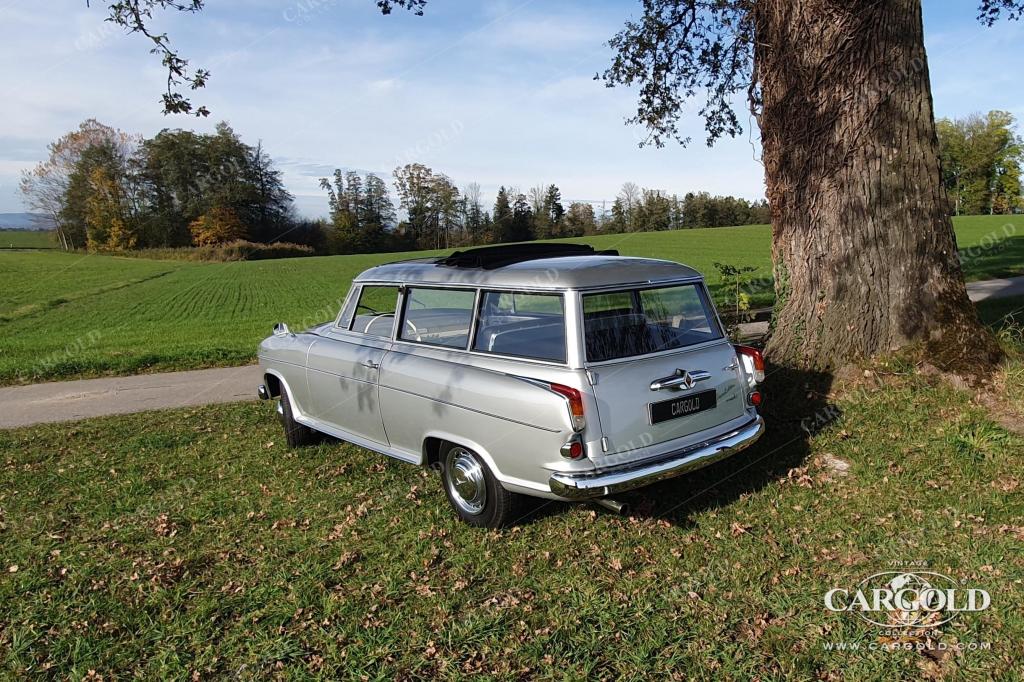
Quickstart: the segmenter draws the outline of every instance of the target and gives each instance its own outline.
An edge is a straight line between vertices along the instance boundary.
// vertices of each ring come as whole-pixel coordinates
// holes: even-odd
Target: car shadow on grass
[[[773,367],[762,389],[766,402],[760,411],[766,422],[765,435],[751,447],[731,457],[697,471],[634,491],[615,496],[615,500],[628,504],[628,514],[640,518],[658,518],[684,528],[694,527],[693,516],[701,512],[726,506],[745,495],[755,493],[771,483],[785,478],[792,469],[803,466],[810,453],[812,436],[842,416],[839,407],[828,400],[833,381],[831,373],[803,371]],[[546,517],[566,512],[567,504],[553,504],[537,501],[520,524],[530,524]],[[615,515],[613,511],[594,505],[600,514]]]

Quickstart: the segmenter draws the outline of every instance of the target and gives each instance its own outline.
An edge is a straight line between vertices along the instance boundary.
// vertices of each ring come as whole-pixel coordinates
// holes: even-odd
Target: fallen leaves
[[[337,571],[343,568],[351,565],[357,562],[361,558],[361,554],[357,551],[346,551],[342,553],[337,562],[332,565],[332,570]]]
[[[730,527],[730,532],[733,537],[737,537],[741,535],[746,534],[752,526],[748,525],[744,525],[734,521]]]
[[[156,534],[162,537],[174,537],[178,531],[177,525],[170,520],[167,514],[161,514],[153,521],[153,529]]]

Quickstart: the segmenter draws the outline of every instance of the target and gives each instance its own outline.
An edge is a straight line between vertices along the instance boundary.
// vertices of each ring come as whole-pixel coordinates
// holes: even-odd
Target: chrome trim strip
[[[609,468],[595,473],[583,474],[555,473],[548,479],[551,492],[563,498],[574,500],[605,496],[641,487],[698,469],[728,457],[751,445],[761,437],[765,428],[763,417],[758,416],[746,425],[710,440],[702,442],[654,461]]]
[[[711,378],[710,372],[702,370],[696,370],[692,372],[684,370],[677,370],[676,374],[656,380],[650,384],[650,391],[656,391],[674,388],[689,389],[693,388],[697,383]]]

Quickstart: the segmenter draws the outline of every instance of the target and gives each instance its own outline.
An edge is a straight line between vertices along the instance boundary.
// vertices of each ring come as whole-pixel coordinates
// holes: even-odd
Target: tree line
[[[259,242],[276,241],[295,226],[291,194],[284,188],[282,177],[261,145],[245,144],[226,122],[218,124],[212,135],[183,130],[164,130],[150,139],[122,132],[91,119],[49,145],[49,157],[22,176],[20,188],[28,207],[46,214],[56,226],[58,237],[63,248],[110,251],[211,244],[243,239]]]
[[[323,224],[326,251],[333,253],[377,252],[389,250],[432,249],[590,235],[765,223],[770,221],[768,202],[690,192],[681,198],[659,190],[643,189],[628,181],[608,208],[603,202],[563,201],[560,188],[554,184],[539,184],[524,192],[512,186],[500,186],[492,207],[485,206],[479,184],[470,183],[460,190],[450,177],[417,162],[396,168],[393,174],[398,206],[392,202],[383,179],[376,175],[336,170],[332,177],[319,180],[328,197],[331,218]]]
[[[942,163],[942,178],[950,203],[950,212],[956,215],[969,214],[1007,214],[1024,210],[1024,203],[1022,199],[1021,166],[1024,159],[1024,143],[1015,130],[1015,117],[1009,112],[994,110],[984,115],[975,114],[959,119],[939,119],[936,123]]]
[[[769,222],[767,202],[691,192],[681,197],[627,182],[612,202],[565,201],[557,184],[541,184],[524,191],[508,185],[499,188],[494,204],[486,207],[480,185],[472,182],[460,189],[449,176],[416,162],[394,169],[392,187],[379,175],[338,170],[319,181],[328,198],[329,219],[313,220],[298,218],[280,172],[260,144],[248,145],[223,121],[209,134],[168,128],[150,138],[129,134],[91,119],[49,145],[49,158],[23,174],[20,188],[29,208],[46,214],[55,225],[62,248],[110,251],[215,245],[243,241],[258,243],[289,242],[311,247],[318,253],[337,254],[451,247],[624,232],[664,230]]]
[[[220,244],[241,240],[259,243],[288,242],[309,246],[319,253],[335,254],[442,248],[601,234],[767,223],[771,220],[768,202],[692,191],[680,196],[626,182],[612,202],[565,201],[557,184],[540,184],[523,191],[511,186],[500,186],[493,204],[486,207],[480,185],[471,182],[460,189],[449,176],[416,162],[394,169],[393,188],[377,174],[338,170],[319,181],[328,198],[329,216],[327,220],[303,220],[294,213],[292,197],[262,144],[248,145],[223,121],[210,135],[184,130],[164,130],[150,139],[131,135],[90,119],[49,146],[49,157],[22,177],[21,188],[30,208],[46,213],[55,222],[62,247],[105,251]],[[1007,112],[995,111],[958,120],[941,119],[938,123],[943,175],[952,214],[1007,213],[1022,210],[1021,171],[1024,145],[1014,131],[1014,117]]]

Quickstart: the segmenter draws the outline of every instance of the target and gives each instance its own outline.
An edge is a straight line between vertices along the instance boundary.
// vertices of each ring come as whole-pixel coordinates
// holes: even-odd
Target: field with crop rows
[[[334,317],[353,277],[372,265],[431,253],[395,253],[222,263],[163,261],[76,253],[0,251],[0,321],[4,330],[0,340],[0,384],[23,383],[51,379],[238,364],[253,361],[256,345],[278,320],[297,328]],[[754,305],[771,304],[769,227],[765,226],[737,227],[599,236],[577,239],[601,249],[617,249],[624,255],[664,258],[683,262],[703,272],[720,302],[727,298],[714,262],[758,268],[751,277],[765,279],[753,294]],[[968,280],[1024,273],[1024,217],[991,216],[955,220]]]

